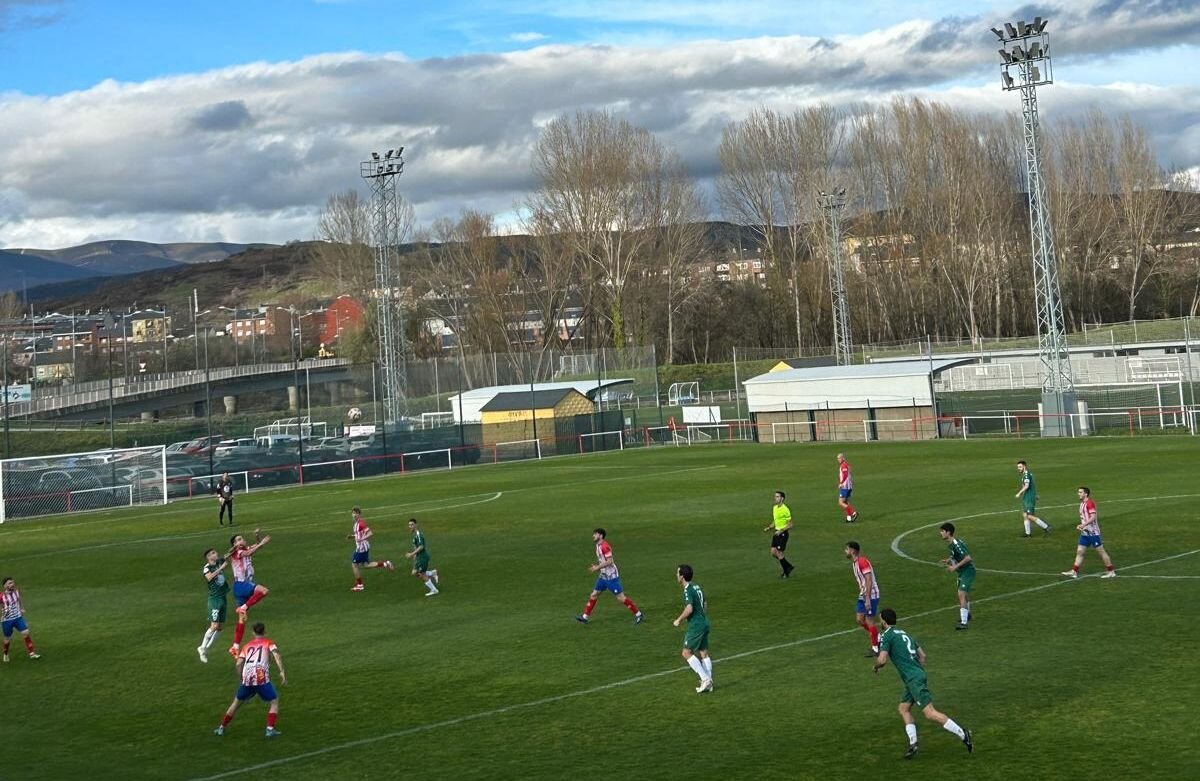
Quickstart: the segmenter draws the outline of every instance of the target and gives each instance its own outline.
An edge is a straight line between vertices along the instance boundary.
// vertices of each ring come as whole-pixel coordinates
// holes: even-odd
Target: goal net
[[[168,494],[165,449],[161,446],[0,460],[0,523],[14,519],[97,510],[126,506],[165,504]]]
[[[524,460],[542,459],[541,441],[537,439],[528,439],[526,440],[493,443],[492,448],[493,463]]]

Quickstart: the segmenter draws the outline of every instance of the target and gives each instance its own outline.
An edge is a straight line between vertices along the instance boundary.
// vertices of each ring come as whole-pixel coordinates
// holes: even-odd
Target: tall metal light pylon
[[[846,292],[842,256],[842,242],[840,224],[840,213],[846,202],[846,188],[839,188],[830,193],[818,191],[818,201],[828,220],[830,231],[830,282],[833,328],[833,350],[837,365],[850,365],[852,361],[852,334],[850,324],[848,301]]]
[[[403,146],[383,153],[371,152],[371,159],[360,162],[360,175],[371,187],[372,234],[375,247],[376,271],[376,294],[378,317],[378,349],[382,385],[383,417],[385,423],[395,423],[402,420],[407,412],[407,347],[405,337],[402,292],[399,280],[399,246],[402,236],[402,223],[396,183],[404,168]]]
[[[1074,424],[1076,408],[1073,377],[1067,345],[1058,270],[1048,195],[1040,161],[1040,134],[1036,87],[1053,83],[1048,37],[1044,31],[1049,21],[1038,16],[1030,24],[1020,20],[991,30],[1003,44],[1000,50],[1002,87],[1005,91],[1020,91],[1022,102],[1029,212],[1042,390],[1042,434],[1049,436],[1074,436],[1079,428]]]

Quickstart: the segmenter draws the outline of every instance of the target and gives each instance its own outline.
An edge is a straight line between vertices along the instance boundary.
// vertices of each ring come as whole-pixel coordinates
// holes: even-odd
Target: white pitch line
[[[1003,510],[978,513],[937,521],[910,529],[899,534],[891,541],[890,549],[898,556],[909,561],[941,568],[945,568],[941,563],[917,558],[906,553],[900,547],[900,542],[910,534],[939,526],[946,522],[957,522],[965,520],[1009,514],[1015,510]],[[1106,504],[1157,501],[1163,500],[1200,497],[1200,493],[1176,495],[1111,499],[1106,500]],[[1061,577],[1061,573],[1003,570],[976,566],[977,571],[1008,575],[1046,577]],[[1200,579],[1200,575],[1135,575],[1130,578],[1176,580]],[[1164,561],[1190,555],[1198,551],[1193,551],[1159,560]],[[1056,509],[1076,506],[1071,504],[1051,505],[1045,509]],[[1128,570],[1142,565],[1117,567],[1118,571]]]
[[[423,507],[415,506],[438,500],[426,500],[415,502],[411,505],[400,503],[381,506],[375,509],[385,510],[390,508],[405,507],[404,512],[374,515],[373,517],[389,517],[402,516],[410,512],[431,512],[470,506],[497,500],[501,495],[529,491],[539,491],[597,483],[619,481],[725,468],[725,465],[707,466],[638,474],[546,485],[520,487],[490,494],[470,494],[459,498],[467,498],[475,496],[489,496],[490,498],[479,501],[443,506]],[[37,553],[0,559],[5,562],[23,560],[131,545],[187,539],[211,535],[213,531],[208,530],[191,533],[114,542]],[[285,529],[307,528],[334,522],[334,518],[309,523],[285,525]],[[274,519],[269,523],[277,523],[297,516],[293,514]],[[253,529],[254,525],[246,524],[242,528]]]
[[[689,670],[685,665],[633,677],[594,687],[500,707],[467,715],[328,746],[294,755],[201,777],[194,778],[189,781],[215,781],[317,757],[331,753],[387,741],[403,737],[490,718],[615,689]],[[759,648],[712,660],[714,664],[728,662],[783,649],[793,648],[843,636],[860,633],[863,629],[856,627]],[[972,600],[975,604],[1010,598],[1078,582],[1074,580],[1059,580],[1053,582]],[[908,621],[959,609],[959,605],[955,604],[918,613],[903,618]],[[1127,570],[1151,565],[1200,552],[1197,550],[1127,566]],[[1082,576],[1080,580],[1099,577],[1099,573]]]
[[[97,544],[62,550],[48,551],[8,558],[4,561],[16,561],[88,551],[130,545],[175,541],[212,535],[214,530],[209,530],[178,535],[164,536]],[[485,499],[457,504],[435,506],[411,511],[416,512],[433,512],[477,505],[494,501],[502,497],[503,492],[496,492]],[[342,523],[341,519],[326,518],[322,520],[296,524],[288,524],[281,528],[287,530],[309,528],[332,523]],[[391,514],[393,515],[403,515],[410,511]],[[235,534],[237,527],[229,527]],[[373,517],[391,517],[386,515],[377,515]],[[243,527],[250,530],[250,524]]]

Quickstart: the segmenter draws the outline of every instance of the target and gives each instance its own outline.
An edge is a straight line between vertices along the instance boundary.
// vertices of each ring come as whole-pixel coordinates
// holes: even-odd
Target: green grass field
[[[725,779],[861,778],[865,774],[910,778],[1186,778],[1200,775],[1193,703],[1200,695],[1193,658],[1200,568],[1196,439],[1181,437],[1056,441],[981,441],[851,446],[860,523],[847,527],[835,507],[835,448],[823,445],[728,445],[601,454],[248,494],[238,498],[239,529],[263,528],[274,540],[255,557],[258,578],[272,593],[250,612],[280,647],[287,669],[277,740],[264,739],[265,706],[248,703],[221,739],[211,733],[236,689],[228,625],[206,666],[194,652],[205,630],[202,550],[227,545],[212,502],[12,523],[0,527],[0,574],[17,579],[42,660],[28,660],[18,640],[0,673],[5,743],[2,779],[328,779],[360,776],[454,779],[674,778]],[[841,548],[852,537],[875,564],[886,605],[926,650],[935,705],[975,732],[974,756],[948,733],[919,719],[923,753],[906,763],[895,670],[874,674],[853,615],[856,587]],[[431,599],[407,572],[368,571],[364,593],[351,593],[349,506],[361,504],[375,532],[374,554],[403,561],[409,515],[420,517],[444,589]],[[691,562],[709,600],[716,692],[698,697],[695,676],[678,658],[683,632],[670,624],[680,608],[674,569]],[[1067,581],[1058,575],[1074,556],[1075,486],[1091,485],[1120,578]],[[592,529],[607,526],[627,592],[647,614],[640,627],[606,594],[586,627],[573,622],[591,588]],[[980,565],[972,628],[957,633],[953,577],[928,563],[946,555],[935,525],[953,518]],[[762,532],[775,488],[785,489],[798,523],[787,554],[799,569],[783,582]],[[1054,535],[1023,540],[1015,501],[1017,458],[1029,459]],[[1101,571],[1090,553],[1084,571]]]

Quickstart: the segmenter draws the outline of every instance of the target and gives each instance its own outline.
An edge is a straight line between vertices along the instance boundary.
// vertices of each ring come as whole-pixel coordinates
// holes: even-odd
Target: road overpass
[[[346,382],[351,379],[351,361],[335,358],[306,360],[298,363],[270,363],[196,370],[113,378],[111,388],[112,415],[115,419],[141,414],[149,416],[162,409],[192,404],[200,411],[210,395],[214,403],[223,402],[227,413],[237,412],[237,397],[241,394],[287,389],[291,408],[297,410],[299,399],[297,383],[324,384]],[[109,416],[110,388],[108,379],[39,389],[30,401],[8,403],[6,409],[9,418],[61,419],[92,419]]]

